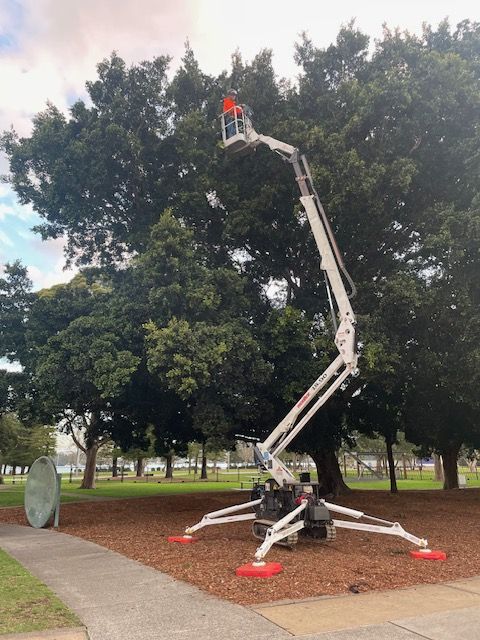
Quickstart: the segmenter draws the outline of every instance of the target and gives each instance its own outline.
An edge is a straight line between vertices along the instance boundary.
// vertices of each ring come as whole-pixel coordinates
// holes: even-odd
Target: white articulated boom
[[[350,375],[357,373],[357,355],[355,335],[355,316],[342,278],[341,271],[345,274],[352,288],[353,284],[345,269],[342,258],[326,215],[316,192],[306,158],[294,147],[271,137],[258,134],[247,116],[248,107],[242,106],[241,116],[231,120],[228,113],[222,115],[222,131],[225,148],[232,153],[237,153],[249,148],[254,149],[262,143],[278,154],[286,161],[292,164],[301,195],[300,200],[305,210],[321,259],[320,268],[324,271],[329,297],[331,292],[338,309],[338,328],[334,317],[336,333],[335,342],[339,354],[329,366],[313,383],[301,398],[263,443],[257,443],[256,450],[258,462],[267,469],[280,486],[285,482],[296,482],[295,478],[278,457],[320,408]],[[234,135],[227,137],[228,127],[232,128],[235,123],[236,129],[231,131]],[[305,411],[312,402],[311,409]],[[302,419],[298,419],[303,412]]]
[[[344,283],[345,278],[354,293],[355,287],[347,272],[322,205],[315,190],[306,158],[294,147],[271,137],[258,134],[247,116],[248,107],[241,105],[240,115],[225,113],[221,116],[223,141],[227,152],[236,153],[253,149],[263,143],[292,165],[300,192],[300,201],[304,208],[320,254],[320,268],[324,271],[328,294],[333,296],[338,312],[338,326],[334,315],[335,339],[338,354],[330,365],[319,376],[267,438],[254,446],[258,464],[271,474],[272,479],[254,488],[251,501],[206,514],[200,522],[186,529],[184,536],[170,538],[175,542],[193,541],[192,534],[205,526],[254,519],[253,534],[264,542],[257,548],[253,565],[245,565],[248,571],[237,575],[261,575],[255,572],[265,565],[263,559],[273,544],[294,545],[297,541],[299,532],[317,541],[334,541],[336,527],[399,536],[420,547],[424,551],[414,553],[428,557],[427,540],[408,533],[397,523],[369,516],[360,511],[327,502],[321,497],[318,482],[311,482],[309,477],[298,481],[278,457],[314,415],[350,376],[357,374],[357,352],[355,334],[355,317]],[[357,520],[362,518],[371,522],[357,522],[332,519],[329,512],[335,512]],[[254,512],[239,514],[246,509],[253,509]]]

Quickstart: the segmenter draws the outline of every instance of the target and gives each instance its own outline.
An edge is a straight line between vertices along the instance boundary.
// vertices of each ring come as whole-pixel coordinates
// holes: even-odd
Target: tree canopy
[[[480,191],[480,24],[465,21],[452,28],[446,21],[419,36],[386,29],[375,45],[352,23],[341,28],[334,44],[319,49],[305,34],[296,45],[297,84],[276,77],[270,50],[260,51],[250,63],[235,52],[230,71],[213,77],[202,71],[189,45],[179,68],[169,80],[167,57],[128,66],[115,54],[98,64],[98,79],[86,83],[90,101],[77,101],[66,115],[52,104],[34,118],[32,135],[22,138],[8,131],[1,143],[10,160],[10,180],[21,202],[31,204],[43,219],[37,230],[45,238],[65,237],[67,259],[83,268],[72,282],[32,295],[24,268],[17,263],[8,267],[0,284],[2,355],[20,361],[44,410],[97,416],[108,435],[126,441],[155,425],[158,441],[181,448],[191,438],[225,442],[241,431],[262,436],[301,394],[333,354],[332,330],[317,250],[301,207],[291,167],[265,148],[228,160],[219,141],[218,105],[224,91],[232,85],[253,109],[256,130],[299,147],[308,156],[313,178],[358,289],[355,307],[358,314],[362,373],[318,415],[296,446],[309,452],[332,451],[356,429],[383,434],[391,445],[400,429],[414,442],[444,454],[478,442],[479,303]]]

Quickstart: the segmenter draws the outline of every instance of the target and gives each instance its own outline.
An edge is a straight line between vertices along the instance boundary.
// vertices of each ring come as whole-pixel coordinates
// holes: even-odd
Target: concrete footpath
[[[439,585],[426,585],[402,590],[333,597],[316,598],[298,602],[279,603],[248,608],[220,600],[184,583],[95,544],[61,533],[0,523],[0,546],[46,584],[76,613],[87,628],[90,640],[188,640],[283,640],[289,638],[308,640],[456,640],[463,638],[480,639],[480,577]]]

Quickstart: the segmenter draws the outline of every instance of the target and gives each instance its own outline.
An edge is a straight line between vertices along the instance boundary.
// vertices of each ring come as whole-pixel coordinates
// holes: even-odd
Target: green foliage
[[[12,183],[22,203],[30,202],[45,221],[37,227],[43,238],[55,238],[66,234],[69,241],[68,256],[86,265],[96,256],[106,261],[119,258],[128,250],[141,248],[149,227],[166,204],[169,165],[163,158],[164,139],[169,129],[169,106],[165,98],[167,58],[160,57],[127,69],[123,60],[114,54],[98,65],[98,80],[86,83],[91,106],[80,100],[72,106],[68,119],[53,104],[34,118],[32,137],[20,139],[14,134],[4,134],[3,145],[11,161]]]
[[[119,394],[138,365],[139,359],[129,351],[122,348],[120,336],[116,333],[111,321],[99,316],[81,316],[70,322],[66,328],[49,338],[46,344],[39,348],[35,375],[46,404],[51,404],[52,411],[59,413],[66,409],[70,409],[76,414],[80,415],[87,411],[101,410],[107,401]]]
[[[226,441],[237,431],[266,434],[326,366],[334,354],[330,320],[317,249],[302,211],[290,166],[265,149],[227,161],[219,144],[216,117],[222,93],[233,83],[254,110],[257,130],[298,146],[307,155],[316,185],[359,291],[357,300],[362,374],[334,397],[297,443],[299,451],[338,447],[355,428],[393,440],[405,428],[410,439],[431,448],[477,444],[479,348],[480,155],[479,149],[480,97],[480,25],[466,21],[452,29],[446,21],[419,36],[387,30],[370,50],[369,38],[351,23],[341,29],[334,44],[322,50],[304,36],[295,49],[300,72],[298,88],[275,78],[270,51],[262,51],[248,64],[235,52],[230,73],[214,77],[203,73],[188,44],[180,68],[169,82],[166,57],[128,67],[116,54],[98,66],[98,80],[87,84],[91,105],[77,101],[67,117],[52,105],[34,119],[32,134],[26,138],[6,133],[1,141],[10,161],[11,181],[22,202],[32,204],[43,220],[39,230],[45,238],[67,235],[69,259],[83,266],[96,260],[106,268],[85,270],[70,283],[31,295],[25,270],[18,264],[9,266],[0,284],[0,340],[3,354],[23,362],[32,404],[48,405],[49,411],[97,412],[98,423],[126,446],[136,446],[152,424],[160,451],[184,447],[193,439]],[[277,292],[274,301],[264,293],[273,285]]]
[[[38,425],[27,427],[17,418],[15,414],[7,413],[0,417],[0,463],[12,466],[29,467],[39,456],[49,456],[54,455],[56,439],[55,434],[55,428],[47,425]]]
[[[202,438],[223,438],[253,417],[256,390],[269,376],[269,367],[264,360],[250,322],[251,304],[246,293],[244,280],[233,268],[209,266],[204,259],[202,250],[195,246],[193,234],[187,230],[166,211],[153,229],[147,251],[139,258],[135,266],[135,276],[147,285],[150,321],[145,324],[146,336],[146,355],[148,370],[168,389],[189,405],[194,427],[202,434]]]
[[[18,260],[13,263],[5,265],[2,278],[0,278],[0,353],[12,361],[18,358],[25,350],[24,322],[29,310],[32,298],[31,291],[31,283],[26,270]]]

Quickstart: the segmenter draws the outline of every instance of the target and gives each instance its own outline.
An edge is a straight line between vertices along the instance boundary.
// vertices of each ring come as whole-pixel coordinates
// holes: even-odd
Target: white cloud
[[[66,247],[66,239],[62,237],[54,239],[44,240],[37,236],[31,234],[30,239],[30,244],[34,249],[47,257],[52,261],[52,259],[57,261],[63,260],[65,245]]]
[[[14,243],[6,233],[0,229],[0,244],[2,244],[8,246],[14,246]]]
[[[27,266],[27,271],[29,276],[33,283],[34,290],[38,290],[51,287],[56,284],[68,282],[79,270],[75,268],[64,270],[64,262],[63,258],[56,263],[52,269],[44,268],[41,269],[34,265]]]
[[[70,281],[78,271],[76,267],[64,269],[65,261],[64,254],[65,240],[61,238],[53,240],[42,241],[31,233],[29,234],[19,231],[18,234],[28,240],[28,244],[38,256],[38,253],[43,254],[37,260],[37,264],[28,263],[29,259],[28,255],[22,257],[22,262],[27,264],[27,272],[33,284],[33,289],[37,290],[50,287],[56,284]],[[0,259],[0,275],[4,273],[5,267],[5,263],[11,261],[2,256]],[[0,229],[0,244],[5,239]]]
[[[20,229],[18,230],[17,231],[17,235],[25,240],[30,241],[31,241],[34,236],[33,232],[27,229]]]
[[[65,239],[61,238],[43,241],[34,236],[30,244],[36,251],[44,255],[45,265],[40,267],[31,264],[27,266],[28,274],[32,281],[35,290],[52,287],[55,284],[67,282],[79,271],[76,267],[64,269],[65,263],[64,253]],[[53,265],[49,267],[48,264]]]
[[[11,194],[11,201],[0,202],[0,221],[5,219],[9,216],[17,218],[23,221],[30,221],[35,216],[35,212],[30,204],[22,205],[16,200],[16,197],[12,189]]]
[[[44,108],[48,100],[63,110],[67,110],[69,98],[85,94],[85,81],[96,77],[96,64],[115,50],[130,63],[162,54],[180,55],[183,50],[183,42],[194,29],[197,4],[192,0],[179,3],[175,0],[144,0],[140,3],[114,0],[82,0],[81,4],[60,0],[25,0],[19,3],[23,10],[21,28],[17,35],[17,46],[0,58],[0,77],[9,90],[2,93],[0,104],[0,129],[8,128],[12,124],[21,135],[27,135],[31,128],[31,116]]]
[[[340,27],[355,18],[358,27],[373,38],[381,37],[383,24],[416,33],[421,33],[423,21],[435,25],[448,16],[453,26],[463,19],[480,20],[480,4],[471,0],[457,0],[454,4],[449,0],[406,0],[394,3],[383,0],[364,0],[361,4],[356,0],[346,0],[332,4],[317,0],[303,0],[301,4],[276,0],[242,0],[241,10],[235,11],[222,10],[222,4],[209,0],[200,0],[198,20],[194,36],[190,39],[201,64],[211,73],[218,73],[229,66],[229,54],[238,48],[245,60],[250,60],[263,48],[273,49],[273,64],[278,74],[293,79],[300,73],[293,60],[294,45],[299,39],[301,32],[306,31],[316,46],[325,47],[335,40]]]

